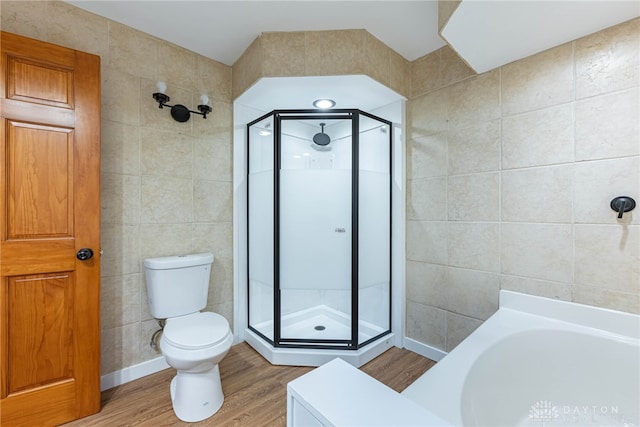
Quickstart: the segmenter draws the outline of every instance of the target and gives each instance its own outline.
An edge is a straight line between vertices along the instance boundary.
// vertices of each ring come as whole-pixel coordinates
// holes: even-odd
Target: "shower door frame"
[[[273,324],[273,340],[262,333],[251,324],[250,258],[249,254],[250,240],[249,226],[250,218],[250,185],[247,185],[247,209],[246,213],[247,227],[247,327],[275,348],[289,348],[331,350],[357,350],[383,337],[392,333],[392,299],[393,220],[392,216],[393,178],[393,123],[389,121],[358,109],[336,109],[328,110],[302,109],[283,109],[271,111],[246,124],[246,170],[248,183],[250,172],[250,151],[251,126],[273,116],[273,151],[274,155],[273,176],[274,241]],[[284,343],[281,334],[280,244],[280,206],[281,136],[281,122],[283,120],[320,120],[351,119],[352,154],[351,177],[351,300],[351,340],[327,339],[285,338]],[[359,247],[358,243],[359,235],[358,229],[359,215],[359,135],[360,114],[389,126],[388,150],[389,154],[389,244],[388,329],[359,344]]]

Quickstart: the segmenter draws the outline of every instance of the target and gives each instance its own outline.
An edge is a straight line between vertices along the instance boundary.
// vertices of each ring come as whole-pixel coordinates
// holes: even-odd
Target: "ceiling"
[[[640,15],[640,2],[636,0],[574,1],[506,1],[465,0],[461,2],[441,32],[442,36],[475,72],[481,73],[593,33],[636,17]]]
[[[263,78],[237,98],[236,102],[266,112],[275,108],[273,100],[277,99],[277,109],[311,109],[315,108],[312,104],[314,100],[322,98],[330,98],[336,102],[335,108],[347,109],[356,108],[370,112],[381,107],[404,99],[403,97],[385,86],[366,76],[358,75],[349,75],[345,76],[320,76],[289,78]],[[395,117],[386,117],[390,120],[400,121]]]
[[[438,2],[434,0],[319,1],[307,0],[272,1],[218,0],[183,1],[171,0],[65,0],[69,3],[231,66],[262,32],[313,31],[351,29],[365,29],[408,60],[412,61],[436,50],[446,44],[438,34]],[[448,23],[443,34],[453,46],[477,72],[482,72],[591,33],[639,15],[640,3],[636,0],[517,0],[501,1],[465,0]],[[328,96],[338,102],[337,108],[353,108],[371,109],[394,103],[403,97],[361,75],[359,80],[337,79],[300,79],[293,90],[292,79],[263,79],[242,97],[242,103],[262,111],[273,110],[272,100],[277,93],[278,108],[311,108],[311,100]]]
[[[312,31],[354,29],[365,29],[408,60],[414,60],[444,46],[444,42],[437,34],[437,1],[403,1],[399,0],[357,1],[312,1],[306,0],[290,1],[247,1],[243,0],[225,1],[147,1],[67,0],[68,3],[173,43],[228,65],[232,65],[255,39],[264,32]]]
[[[412,61],[446,45],[438,33],[438,0],[376,0],[324,1],[302,0],[269,1],[265,0],[188,0],[66,0],[68,3],[168,41],[225,64],[232,65],[255,39],[264,32],[312,31],[354,29],[365,29],[408,60]],[[458,8],[442,34],[477,72],[482,72],[588,34],[637,16],[640,4],[637,0],[517,0],[501,1],[465,0]]]

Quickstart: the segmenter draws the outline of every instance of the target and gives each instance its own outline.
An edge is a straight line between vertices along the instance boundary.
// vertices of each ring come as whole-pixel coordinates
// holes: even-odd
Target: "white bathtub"
[[[640,426],[640,316],[501,290],[499,310],[442,360],[401,393],[454,426]]]

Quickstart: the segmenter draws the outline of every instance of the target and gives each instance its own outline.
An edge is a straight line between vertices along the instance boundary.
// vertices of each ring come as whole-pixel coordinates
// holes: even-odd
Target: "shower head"
[[[321,128],[321,132],[314,135],[313,138],[313,142],[317,145],[322,147],[326,146],[331,142],[331,138],[325,133],[324,134],[324,129],[325,123],[320,123]]]

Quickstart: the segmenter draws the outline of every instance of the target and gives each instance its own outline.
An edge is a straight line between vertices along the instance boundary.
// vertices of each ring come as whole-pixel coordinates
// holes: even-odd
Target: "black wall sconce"
[[[190,119],[191,113],[202,115],[205,120],[207,118],[207,114],[211,113],[212,109],[208,104],[209,100],[208,95],[202,95],[200,99],[201,104],[197,106],[198,111],[189,110],[188,108],[181,104],[169,105],[170,97],[164,93],[167,87],[164,82],[158,82],[157,86],[158,92],[153,93],[154,100],[158,102],[160,110],[165,107],[172,107],[170,112],[173,119],[179,122],[186,122]]]

